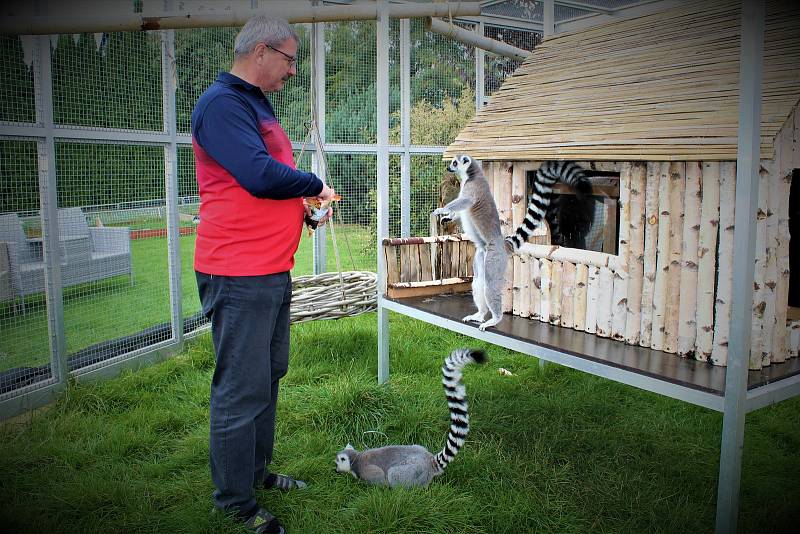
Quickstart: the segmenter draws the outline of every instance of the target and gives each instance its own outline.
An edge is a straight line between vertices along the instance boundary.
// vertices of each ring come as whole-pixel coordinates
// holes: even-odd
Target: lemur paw
[[[464,322],[479,322],[483,321],[485,315],[480,313],[476,313],[463,317],[462,320]]]
[[[445,222],[445,219],[450,220],[452,220],[453,216],[452,212],[449,210],[445,208],[437,208],[437,209],[433,211],[433,215],[436,216],[440,216],[442,221]]]
[[[494,319],[494,318],[487,321],[478,326],[478,330],[484,331],[489,327],[494,326],[499,323],[501,319]]]

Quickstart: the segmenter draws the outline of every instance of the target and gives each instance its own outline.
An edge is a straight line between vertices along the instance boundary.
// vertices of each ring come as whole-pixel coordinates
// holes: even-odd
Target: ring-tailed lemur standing
[[[467,155],[457,155],[446,168],[457,175],[461,183],[459,196],[443,207],[435,210],[432,215],[442,215],[442,220],[459,218],[465,234],[474,243],[476,250],[473,263],[472,297],[479,311],[463,318],[463,322],[472,321],[481,322],[478,329],[483,330],[500,322],[502,318],[502,297],[508,254],[504,241],[498,213],[489,184],[482,171],[480,162]],[[483,323],[487,311],[491,312],[491,318]]]
[[[575,248],[585,248],[585,238],[594,221],[594,201],[592,197],[593,189],[588,176],[612,174],[601,171],[588,171],[573,162],[559,161],[544,161],[536,172],[532,184],[527,212],[523,222],[512,235],[505,237],[514,252],[532,235],[535,229],[542,225],[542,220],[546,219],[550,227],[552,244]],[[553,185],[558,181],[568,184],[576,195],[558,195],[556,202],[553,206]]]
[[[446,444],[441,451],[434,455],[421,445],[393,445],[359,451],[353,448],[350,444],[336,455],[336,471],[341,472],[349,472],[356,478],[374,484],[395,487],[423,487],[428,485],[433,478],[441,474],[462,447],[469,431],[468,406],[465,387],[461,381],[463,367],[470,363],[484,363],[486,356],[484,351],[469,349],[455,349],[445,360],[442,369],[444,390],[450,412],[451,422]]]

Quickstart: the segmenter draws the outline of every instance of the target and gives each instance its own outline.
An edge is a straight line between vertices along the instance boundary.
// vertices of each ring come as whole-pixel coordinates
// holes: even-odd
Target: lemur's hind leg
[[[480,330],[484,330],[489,327],[497,324],[503,319],[502,302],[502,297],[505,284],[505,279],[507,263],[507,256],[504,243],[502,241],[494,246],[488,247],[485,254],[483,278],[484,280],[484,292],[486,301],[486,305],[491,314],[491,318],[487,321],[478,326]]]
[[[473,271],[472,292],[473,300],[478,310],[476,313],[464,317],[462,321],[466,322],[473,321],[482,322],[484,319],[488,310],[486,303],[485,292],[485,282],[484,265],[485,251],[477,246],[473,262]]]

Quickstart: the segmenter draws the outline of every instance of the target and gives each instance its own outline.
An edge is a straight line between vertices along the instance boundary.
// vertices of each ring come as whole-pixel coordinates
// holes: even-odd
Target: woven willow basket
[[[301,276],[293,279],[293,293],[290,316],[290,321],[295,323],[313,320],[338,319],[342,317],[353,316],[377,309],[377,274],[369,271],[349,271],[340,273],[332,272],[317,275]]]

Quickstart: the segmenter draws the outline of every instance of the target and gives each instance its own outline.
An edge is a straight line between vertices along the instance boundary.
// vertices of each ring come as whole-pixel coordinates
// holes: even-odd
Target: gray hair
[[[236,37],[234,48],[234,57],[237,58],[250,54],[258,43],[265,43],[274,47],[279,45],[290,38],[299,44],[299,38],[287,21],[281,18],[269,17],[265,15],[259,15],[250,19],[242,28]]]

